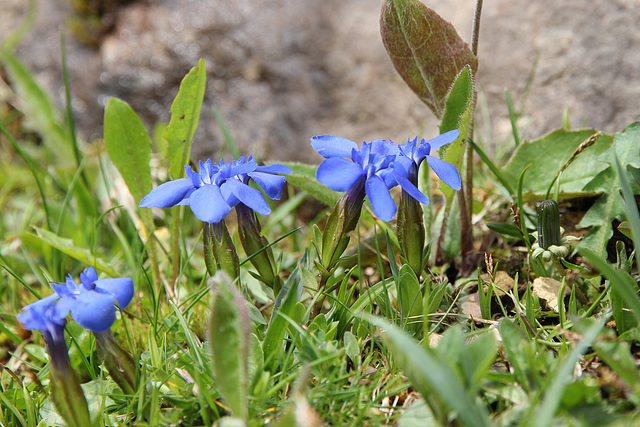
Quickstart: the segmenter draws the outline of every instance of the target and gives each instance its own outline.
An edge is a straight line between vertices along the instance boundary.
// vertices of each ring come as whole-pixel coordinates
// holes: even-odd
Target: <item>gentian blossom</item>
[[[161,184],[142,199],[139,207],[154,207],[165,208],[181,205],[189,205],[195,216],[200,220],[206,223],[218,223],[226,217],[234,206],[242,203],[258,213],[263,214],[270,214],[270,208],[260,191],[249,186],[248,182],[251,178],[260,186],[271,199],[278,200],[281,196],[285,182],[285,178],[275,174],[287,174],[291,172],[286,166],[280,165],[258,166],[257,162],[250,155],[245,162],[245,157],[225,163],[222,159],[219,164],[212,163],[209,158],[205,163],[200,162],[200,173],[193,171],[189,165],[185,166],[187,178],[181,178]]]
[[[392,176],[392,165],[398,152],[397,147],[388,141],[380,140],[375,140],[369,143],[364,143],[359,150],[357,144],[347,139],[328,135],[311,137],[312,147],[326,159],[319,166],[316,172],[316,177],[320,183],[335,191],[344,191],[348,192],[353,188],[359,188],[364,180],[364,189],[376,216],[384,221],[390,221],[395,214],[397,209],[388,189],[398,185],[397,179]]]
[[[18,315],[18,319],[27,329],[35,329],[48,332],[56,339],[57,335],[61,336],[66,321],[66,317],[70,312],[73,319],[83,328],[96,332],[102,332],[108,330],[114,322],[116,309],[114,300],[121,309],[127,306],[131,300],[134,292],[132,279],[128,277],[99,279],[94,267],[88,267],[80,275],[80,284],[76,284],[72,277],[68,276],[65,283],[52,283],[55,293],[23,308],[25,312]]]
[[[415,195],[417,180],[417,171],[423,161],[426,160],[429,166],[443,182],[456,191],[461,189],[461,178],[456,167],[451,164],[430,155],[430,150],[439,148],[456,140],[460,134],[460,130],[452,130],[427,141],[423,139],[417,145],[417,137],[404,144],[398,145],[399,153],[393,166],[393,175],[404,190],[408,192],[411,196],[425,204],[429,202],[420,200],[421,196],[427,197],[420,193]],[[409,183],[403,181],[410,176]]]
[[[366,143],[359,150],[356,143],[348,139],[327,135],[311,137],[313,149],[327,159],[321,163],[316,172],[317,181],[335,191],[348,191],[357,187],[360,180],[365,180],[364,187],[376,216],[383,221],[391,221],[397,210],[389,190],[399,184],[411,197],[424,204],[430,203],[428,199],[417,187],[417,170],[424,159],[445,183],[454,189],[459,190],[461,186],[460,176],[455,166],[429,155],[431,149],[440,147],[454,141],[459,135],[459,131],[455,130],[441,135],[427,142],[423,139],[418,146],[416,138],[398,146],[389,141],[377,140]]]

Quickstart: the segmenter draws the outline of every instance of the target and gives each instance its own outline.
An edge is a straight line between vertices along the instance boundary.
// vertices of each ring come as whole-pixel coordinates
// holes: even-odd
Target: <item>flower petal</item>
[[[284,176],[261,172],[256,171],[248,174],[248,176],[256,182],[265,192],[270,199],[275,200],[280,200],[286,180]]]
[[[189,204],[195,216],[201,221],[209,223],[217,223],[224,219],[232,209],[227,203],[222,196],[219,188],[214,185],[204,185],[192,193],[189,198]]]
[[[428,204],[429,200],[427,196],[422,193],[406,176],[407,176],[399,165],[395,162],[393,175],[402,189],[408,193],[412,197],[418,201],[423,204]]]
[[[427,142],[432,149],[437,149],[454,141],[458,138],[460,134],[460,130],[451,130],[432,139]]]
[[[175,206],[182,201],[189,191],[189,190],[193,188],[193,183],[191,179],[182,178],[164,183],[154,189],[142,199],[139,205],[141,207],[151,207],[166,208]]]
[[[260,191],[249,186],[236,179],[229,179],[222,185],[225,187],[224,192],[229,191],[241,202],[259,214],[266,215],[271,212],[270,208]]]
[[[335,191],[348,191],[365,173],[358,164],[342,158],[334,157],[322,162],[316,170],[316,177],[319,182],[329,188]]]
[[[120,309],[124,309],[130,302],[134,294],[133,280],[129,277],[124,277],[120,278],[110,278],[100,279],[95,282],[95,287],[105,291],[112,295],[115,299]]]
[[[114,297],[110,294],[92,291],[88,291],[78,295],[75,306],[71,311],[72,318],[81,326],[86,329],[96,332],[103,332],[109,329],[114,322],[116,309],[114,303]]]
[[[50,329],[50,323],[64,325],[66,321],[65,322],[64,316],[56,316],[52,310],[59,297],[56,293],[48,296],[23,307],[23,313],[18,314],[17,318],[24,328],[30,330],[46,331]]]
[[[387,222],[393,218],[397,210],[395,203],[389,192],[385,183],[382,179],[374,175],[366,180],[365,186],[365,190],[376,216],[381,220]]]
[[[444,182],[450,187],[455,190],[461,190],[461,178],[457,168],[453,165],[437,158],[432,156],[427,156],[426,159],[428,164],[440,179]]]
[[[343,158],[350,158],[353,149],[359,149],[356,143],[348,139],[329,135],[319,135],[311,138],[311,145],[319,154],[326,158],[334,157]]]
[[[84,269],[84,270],[80,275],[80,280],[84,287],[89,290],[93,288],[93,284],[98,278],[95,268],[91,266]]]

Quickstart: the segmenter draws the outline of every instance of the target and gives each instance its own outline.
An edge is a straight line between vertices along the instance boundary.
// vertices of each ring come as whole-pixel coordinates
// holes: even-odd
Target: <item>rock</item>
[[[403,142],[419,133],[431,138],[437,134],[437,120],[398,77],[386,55],[380,39],[378,23],[379,3],[371,0],[277,0],[266,2],[251,0],[138,1],[116,8],[113,31],[106,35],[97,50],[82,46],[68,33],[67,48],[77,127],[86,140],[100,139],[104,104],[110,96],[118,96],[131,104],[150,129],[156,121],[169,121],[169,108],[182,77],[202,56],[206,61],[208,85],[192,157],[218,156],[223,138],[211,109],[217,108],[243,152],[265,159],[320,161],[309,145],[311,135],[332,134],[356,140],[387,139]],[[640,13],[633,0],[563,0],[556,2],[518,2],[495,0],[484,4],[481,29],[478,80],[481,93],[476,140],[497,144],[510,139],[511,131],[503,91],[509,88],[517,108],[523,100],[528,77],[535,65],[535,74],[520,124],[520,136],[534,138],[561,126],[562,111],[568,105],[573,125],[588,126],[615,133],[640,116],[636,106],[640,91],[640,29],[636,26]],[[58,28],[68,21],[71,12],[67,2],[38,0],[39,14],[35,26],[16,51],[62,109],[64,96],[61,87]],[[463,38],[470,41],[473,2],[462,0],[432,0],[429,5],[454,24]],[[0,0],[4,18],[0,24],[0,34],[6,35],[18,26],[18,17],[23,16],[27,1]]]

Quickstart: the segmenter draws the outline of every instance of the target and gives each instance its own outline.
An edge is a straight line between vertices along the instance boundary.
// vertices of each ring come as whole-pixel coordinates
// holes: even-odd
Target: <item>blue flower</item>
[[[251,156],[245,161],[245,157],[225,163],[221,159],[219,164],[212,163],[209,158],[205,163],[200,162],[200,173],[193,172],[190,166],[185,166],[187,177],[167,182],[157,187],[142,199],[139,207],[153,207],[166,208],[179,205],[189,205],[192,211],[199,220],[208,223],[217,223],[223,220],[237,203],[242,203],[258,213],[263,214],[270,214],[270,208],[260,191],[249,186],[248,182],[251,178],[264,190],[268,197],[275,200],[280,199],[286,179],[276,174],[287,174],[292,172],[286,167],[281,165],[258,166],[256,162]]]
[[[134,291],[132,279],[128,277],[99,279],[94,267],[88,267],[80,275],[80,284],[76,284],[72,277],[68,276],[64,284],[51,283],[56,293],[23,308],[25,312],[18,315],[18,319],[27,329],[46,330],[56,339],[56,334],[61,333],[66,322],[66,317],[70,312],[73,319],[81,326],[94,332],[102,332],[108,330],[114,322],[116,309],[114,302],[122,309],[126,307],[132,299]]]
[[[66,324],[66,314],[59,313],[55,308],[55,304],[59,297],[55,294],[49,296],[28,305],[23,308],[23,313],[18,314],[17,318],[25,329],[40,331],[48,344],[51,345],[55,342],[64,343],[64,328]]]
[[[422,193],[417,194],[414,192],[419,191],[415,186],[416,183],[405,180],[411,173],[412,166],[419,168],[422,162],[426,160],[429,166],[443,182],[456,191],[461,189],[461,178],[456,167],[451,164],[430,155],[430,150],[439,148],[454,141],[459,137],[460,130],[452,130],[428,141],[422,140],[417,145],[417,137],[404,144],[398,146],[400,153],[397,157],[393,167],[394,171],[393,175],[404,190],[408,192],[410,195],[423,203],[429,203],[419,199],[419,194],[426,198]]]
[[[392,174],[393,170],[391,166],[399,152],[397,147],[392,142],[381,140],[375,140],[368,143],[363,143],[362,148],[358,149],[357,144],[347,139],[326,135],[311,137],[311,143],[314,149],[326,159],[319,166],[316,172],[316,177],[320,183],[335,191],[348,191],[354,188],[359,188],[364,179],[364,189],[376,216],[383,221],[390,221],[398,210],[390,194],[389,189],[397,185],[397,180]]]

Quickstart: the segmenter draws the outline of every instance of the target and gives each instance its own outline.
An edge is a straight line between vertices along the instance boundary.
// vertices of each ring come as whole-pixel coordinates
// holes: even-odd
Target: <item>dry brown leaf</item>
[[[552,278],[544,277],[539,277],[534,280],[532,288],[533,292],[537,297],[546,302],[547,308],[552,310],[557,313],[559,312],[558,295],[562,282],[556,280]],[[563,291],[565,296],[571,294],[569,289],[566,285]]]
[[[515,284],[514,279],[508,275],[505,271],[497,271],[496,274],[494,283],[496,287],[495,290],[498,297],[501,297],[505,295],[505,293],[513,289]],[[480,275],[484,283],[484,287],[485,295],[489,287],[491,279],[489,275],[487,273]]]
[[[460,307],[463,314],[470,318],[477,319],[482,319],[481,310],[479,300],[479,295],[477,292],[472,294],[467,295],[461,298],[461,302]]]

